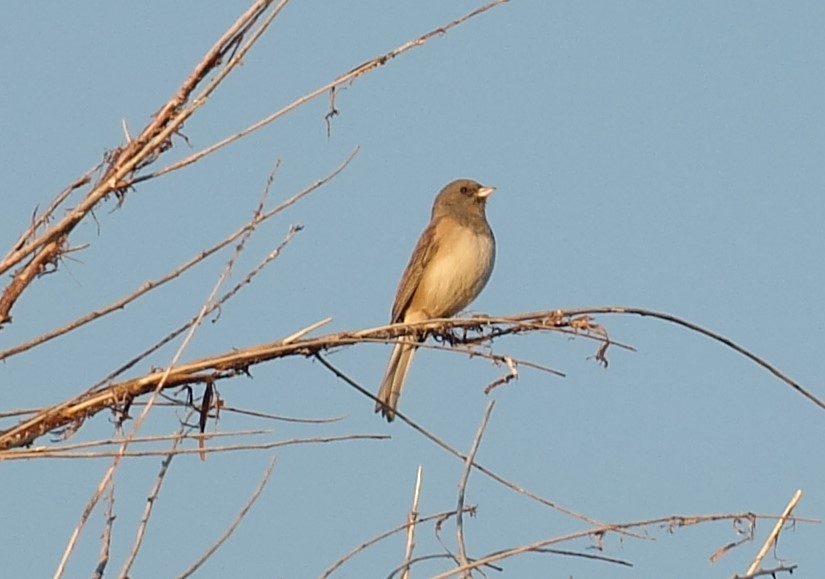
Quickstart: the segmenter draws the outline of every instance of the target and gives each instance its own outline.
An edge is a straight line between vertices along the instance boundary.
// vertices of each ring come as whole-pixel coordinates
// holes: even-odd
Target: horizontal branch
[[[500,318],[440,319],[418,324],[400,324],[353,332],[343,332],[315,338],[290,337],[280,341],[203,359],[175,367],[171,371],[159,370],[141,377],[111,385],[96,391],[88,392],[57,405],[43,410],[14,427],[0,433],[0,450],[28,446],[41,436],[68,426],[81,424],[84,420],[106,409],[117,409],[126,415],[133,400],[156,390],[166,376],[161,389],[165,390],[198,384],[205,384],[241,375],[248,375],[250,367],[276,359],[297,356],[311,356],[317,353],[366,342],[394,340],[402,336],[419,336],[423,339],[431,335],[453,344],[468,342],[476,344],[504,335],[575,328],[577,332],[605,335],[603,331],[583,317],[569,318],[558,312],[546,312],[528,317]],[[463,330],[463,337],[456,333]]]
[[[699,515],[687,517],[679,516],[670,516],[631,522],[610,524],[587,530],[579,531],[529,544],[519,546],[514,548],[497,551],[474,561],[434,576],[433,579],[446,579],[450,577],[464,576],[474,570],[527,553],[546,552],[561,554],[567,554],[548,548],[552,546],[586,538],[601,540],[606,534],[624,530],[639,530],[655,527],[664,528],[671,532],[675,528],[725,521],[750,520],[754,525],[757,519],[772,519],[776,517],[751,513],[732,514]],[[606,558],[601,559],[612,563],[627,564],[619,560],[610,560]]]
[[[235,444],[231,445],[169,450],[146,450],[71,452],[64,452],[41,447],[35,450],[18,450],[6,453],[2,456],[2,460],[26,460],[42,458],[80,460],[93,459],[127,457],[135,458],[162,457],[185,455],[200,455],[225,453],[229,452],[270,450],[283,447],[310,444],[322,444],[345,441],[378,440],[386,440],[391,438],[387,435],[375,434],[352,434],[322,437],[296,438],[263,443]]]
[[[343,332],[315,338],[305,338],[306,332],[302,331],[281,341],[202,359],[176,367],[170,371],[162,370],[86,393],[39,412],[15,426],[0,433],[0,451],[31,445],[40,436],[70,426],[79,426],[86,419],[105,409],[117,409],[125,415],[135,398],[155,391],[162,382],[162,390],[197,384],[206,384],[241,375],[248,375],[250,367],[280,358],[299,356],[313,356],[326,351],[367,342],[391,342],[403,336],[414,336],[422,340],[430,336],[452,345],[460,344],[477,346],[502,336],[550,331],[570,333],[599,340],[601,344],[595,358],[606,365],[606,350],[612,343],[605,329],[593,321],[591,314],[626,314],[652,317],[674,323],[711,338],[734,350],[763,367],[824,410],[825,402],[767,362],[736,343],[716,333],[671,315],[637,308],[602,307],[538,312],[506,317],[485,317],[438,319],[416,324],[398,324],[352,332]]]

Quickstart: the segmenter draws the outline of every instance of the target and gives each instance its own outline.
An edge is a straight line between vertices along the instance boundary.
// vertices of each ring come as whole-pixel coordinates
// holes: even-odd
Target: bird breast
[[[495,257],[495,243],[492,235],[481,235],[467,227],[460,225],[449,229],[451,233],[439,239],[439,250],[426,267],[420,283],[408,309],[408,313],[423,314],[425,318],[451,317],[466,307],[479,295],[491,276]]]

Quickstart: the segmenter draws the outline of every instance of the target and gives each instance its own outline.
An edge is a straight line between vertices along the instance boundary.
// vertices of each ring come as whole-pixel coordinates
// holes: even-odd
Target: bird
[[[485,215],[486,202],[495,190],[468,179],[460,179],[447,184],[437,196],[432,207],[431,220],[419,239],[399,284],[392,309],[390,324],[423,322],[430,319],[452,317],[476,299],[491,277],[495,260],[495,237]],[[396,417],[399,400],[420,340],[411,336],[403,336],[395,343],[377,398],[375,413],[380,412],[389,423]]]

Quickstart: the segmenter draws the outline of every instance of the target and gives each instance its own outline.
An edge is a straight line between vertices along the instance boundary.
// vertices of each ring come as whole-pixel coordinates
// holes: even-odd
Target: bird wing
[[[391,323],[399,323],[404,321],[404,317],[414,295],[420,285],[424,271],[438,250],[438,237],[436,233],[437,220],[433,220],[429,225],[420,238],[399,284],[392,310]]]

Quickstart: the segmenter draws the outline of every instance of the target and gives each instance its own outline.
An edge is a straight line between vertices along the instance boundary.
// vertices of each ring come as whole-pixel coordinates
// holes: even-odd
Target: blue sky
[[[26,292],[0,336],[2,351],[122,297],[172,269],[244,224],[257,204],[275,161],[281,159],[271,202],[284,200],[337,167],[358,146],[361,152],[341,176],[257,231],[236,267],[233,284],[280,243],[293,223],[305,226],[281,257],[198,333],[184,361],[274,341],[326,317],[335,318],[321,333],[385,325],[399,279],[441,186],[459,177],[498,187],[487,210],[499,246],[494,276],[471,310],[493,315],[605,305],[634,306],[667,312],[706,326],[746,346],[823,398],[823,272],[825,200],[825,6],[817,2],[535,2],[512,0],[340,90],[329,138],[324,97],[186,170],[137,186],[120,208],[108,202],[76,230],[71,245],[86,246]],[[652,319],[603,316],[597,321],[637,352],[612,349],[607,370],[593,362],[594,343],[552,334],[499,340],[494,350],[547,365],[567,374],[561,379],[522,367],[520,379],[485,396],[482,389],[503,372],[481,359],[430,350],[418,354],[401,405],[402,411],[460,450],[468,451],[489,399],[497,402],[477,460],[535,494],[603,522],[625,522],[666,516],[752,512],[778,515],[797,488],[806,492],[796,515],[825,518],[824,413],[753,363],[702,337]],[[123,141],[124,119],[134,135],[171,96],[219,35],[248,7],[235,0],[205,7],[200,3],[97,3],[7,6],[0,27],[7,48],[0,56],[0,171],[4,177],[0,240],[4,254],[30,222],[31,215]],[[284,416],[348,418],[328,426],[295,425],[223,414],[218,430],[273,429],[255,442],[352,433],[390,434],[392,439],[278,449],[274,477],[252,512],[198,577],[316,577],[347,551],[406,520],[418,465],[423,465],[422,515],[454,509],[463,465],[401,423],[386,424],[372,412],[373,404],[310,360],[295,358],[255,367],[251,376],[219,385],[226,404]],[[323,2],[292,2],[250,55],[192,120],[158,168],[232,134],[341,74],[481,5],[471,1]],[[198,312],[231,254],[225,253],[126,310],[2,364],[3,410],[56,404],[85,389]],[[176,458],[132,576],[177,576],[220,535],[256,487],[273,451]],[[3,464],[0,500],[4,570],[11,576],[50,577],[88,499],[109,462],[44,460]],[[774,522],[759,521],[755,538],[712,565],[707,560],[718,548],[739,538],[730,521],[677,530],[648,529],[651,540],[606,538],[604,555],[631,561],[632,569],[543,553],[503,561],[504,577],[728,577],[745,571]],[[582,530],[586,526],[475,474],[470,479],[467,500],[479,514],[465,522],[472,557]],[[160,459],[134,459],[119,470],[111,577],[123,565]],[[801,524],[783,534],[777,553],[803,577],[817,577],[825,566],[823,525]],[[329,360],[370,390],[377,390],[391,348],[385,345],[363,345],[329,354]],[[403,560],[404,540],[400,536],[362,553],[339,572],[338,577],[385,577]],[[103,512],[97,511],[65,576],[90,576],[98,558]],[[144,432],[167,435],[177,428],[180,411],[158,410]],[[88,422],[72,442],[107,438],[113,431],[107,415]],[[419,530],[417,554],[441,553],[430,526]],[[171,347],[133,371],[132,377],[169,363]],[[430,577],[450,567],[440,561],[420,564],[413,577]],[[592,553],[590,541],[561,546]],[[454,547],[454,527],[446,524],[444,534]]]

